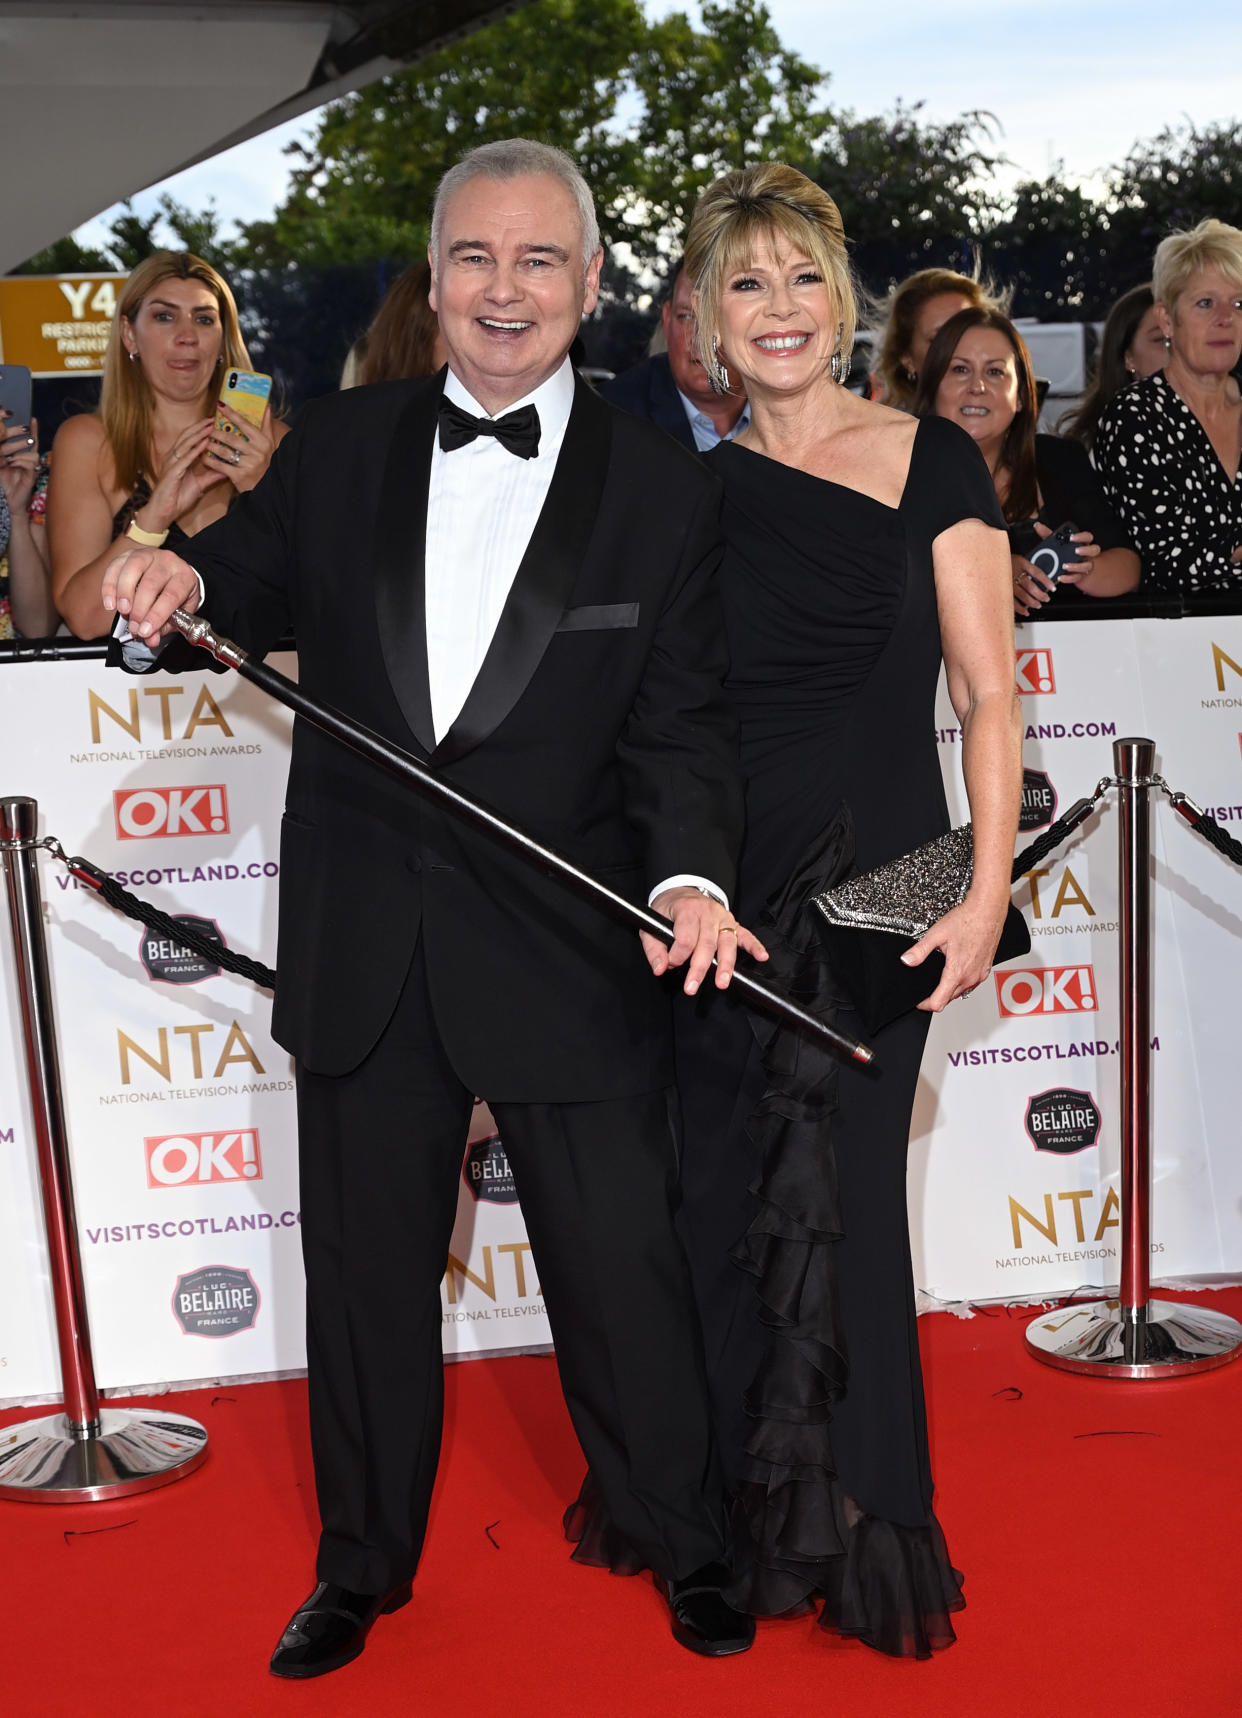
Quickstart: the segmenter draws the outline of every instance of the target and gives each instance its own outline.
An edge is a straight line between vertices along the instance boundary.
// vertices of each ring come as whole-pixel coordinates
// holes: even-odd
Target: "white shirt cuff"
[[[695,875],[687,874],[679,874],[663,880],[650,892],[647,903],[650,908],[658,896],[671,888],[687,886],[695,888],[727,909],[729,905],[728,897],[720,888],[707,880]]]

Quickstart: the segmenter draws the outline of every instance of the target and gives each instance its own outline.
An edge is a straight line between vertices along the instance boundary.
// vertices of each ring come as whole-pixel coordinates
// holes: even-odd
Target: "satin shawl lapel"
[[[487,738],[511,711],[538,667],[566,607],[592,535],[608,471],[612,437],[610,409],[579,379],[551,487],[501,614],[497,629],[463,708],[432,757],[435,763],[453,763]]]
[[[376,569],[375,596],[381,645],[388,676],[408,726],[428,755],[435,747],[428,672],[425,601],[425,545],[430,466],[443,382],[419,388],[398,418],[391,439],[380,491],[375,536]]]

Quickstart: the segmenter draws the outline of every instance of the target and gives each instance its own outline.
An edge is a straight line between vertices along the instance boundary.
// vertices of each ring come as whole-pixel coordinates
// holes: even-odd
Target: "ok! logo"
[[[995,973],[999,1010],[1002,1017],[1022,1017],[1063,1013],[1095,1012],[1099,1009],[1092,965],[1088,965],[1009,970]]]
[[[1018,649],[1016,653],[1016,681],[1019,694],[1032,695],[1054,693],[1056,688],[1052,654],[1048,648]]]
[[[123,840],[193,836],[230,832],[226,788],[220,784],[207,786],[138,789],[113,791],[116,838]]]

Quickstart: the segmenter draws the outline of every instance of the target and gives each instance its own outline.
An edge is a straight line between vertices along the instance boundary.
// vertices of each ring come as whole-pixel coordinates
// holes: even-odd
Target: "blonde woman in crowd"
[[[54,599],[60,612],[77,636],[92,638],[108,633],[114,617],[104,612],[99,595],[102,574],[122,537],[144,546],[177,546],[224,514],[234,496],[257,485],[284,430],[267,411],[260,427],[244,421],[217,404],[225,368],[251,368],[233,296],[221,274],[193,254],[162,251],[144,260],[126,280],[107,350],[99,411],[67,419],[54,440],[47,512]]]
[[[1163,370],[1122,390],[1105,411],[1096,430],[1094,450],[1103,485],[1142,559],[1145,585],[1155,591],[1200,592],[1242,588],[1242,404],[1232,374],[1242,354],[1242,230],[1210,218],[1191,230],[1172,233],[1156,248],[1152,287],[1167,354]]]

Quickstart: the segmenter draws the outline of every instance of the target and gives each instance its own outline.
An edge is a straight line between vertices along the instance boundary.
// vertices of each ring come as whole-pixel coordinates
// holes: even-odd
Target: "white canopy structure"
[[[0,274],[118,201],[255,135],[379,78],[512,10],[521,0],[195,0],[0,0],[0,122],[7,144],[0,208]]]

